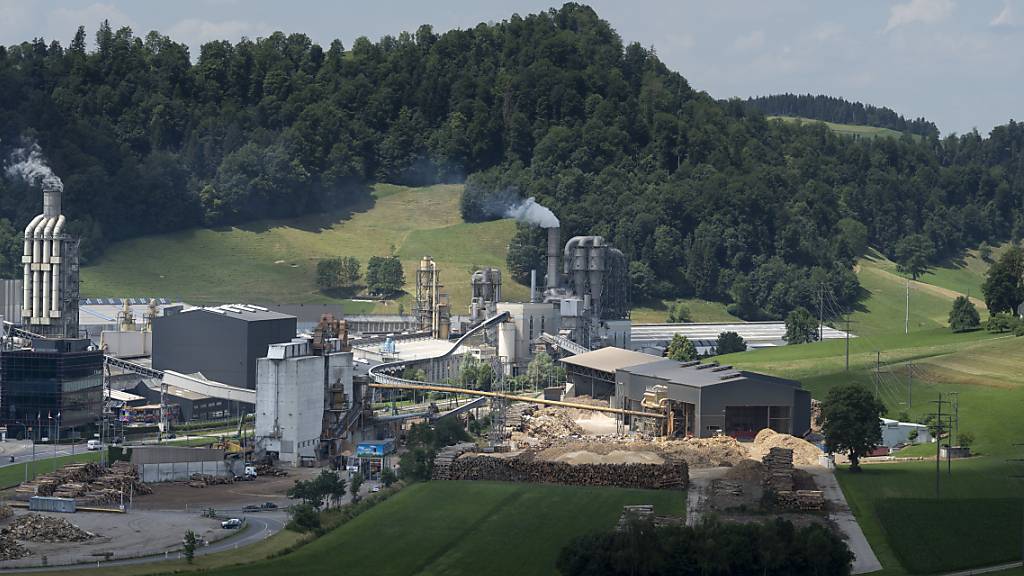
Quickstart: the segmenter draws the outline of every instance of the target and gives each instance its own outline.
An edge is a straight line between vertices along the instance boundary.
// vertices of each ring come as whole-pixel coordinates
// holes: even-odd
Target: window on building
[[[545,332],[545,316],[542,316],[540,320],[541,320],[540,325],[540,330],[542,333]]]
[[[532,340],[534,339],[534,327],[533,316],[529,316],[529,339]]]

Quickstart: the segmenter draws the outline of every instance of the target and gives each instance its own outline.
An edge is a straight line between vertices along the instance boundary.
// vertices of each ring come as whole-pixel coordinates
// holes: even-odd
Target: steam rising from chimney
[[[63,184],[60,178],[55,175],[44,159],[41,149],[37,143],[33,142],[29,146],[15,149],[10,156],[10,165],[5,169],[8,176],[20,178],[34,185],[41,185],[45,191],[63,192]]]
[[[534,198],[530,197],[511,206],[506,209],[503,216],[507,218],[513,218],[518,221],[536,225],[542,228],[556,228],[560,226],[560,222],[551,210],[536,202]]]

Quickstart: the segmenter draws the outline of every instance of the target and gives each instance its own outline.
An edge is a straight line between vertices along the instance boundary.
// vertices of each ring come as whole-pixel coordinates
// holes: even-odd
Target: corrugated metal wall
[[[0,316],[5,320],[17,323],[21,323],[21,300],[23,296],[21,279],[0,279]]]

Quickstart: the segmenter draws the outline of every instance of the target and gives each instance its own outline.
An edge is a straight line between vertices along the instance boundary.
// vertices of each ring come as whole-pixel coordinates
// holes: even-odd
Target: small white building
[[[891,448],[899,444],[907,444],[911,443],[909,437],[912,431],[917,431],[917,436],[914,440],[914,443],[928,443],[932,442],[932,438],[927,426],[922,424],[906,422],[902,422],[892,419],[882,418],[881,423],[882,441],[880,445]]]
[[[256,413],[255,434],[258,442],[268,453],[276,453],[281,462],[299,466],[303,458],[317,458],[324,424],[324,413],[330,388],[343,389],[347,397],[351,395],[353,364],[351,352],[332,352],[328,354],[329,374],[325,378],[325,355],[313,355],[310,339],[297,337],[292,342],[269,345],[267,357],[258,359],[256,370]],[[340,351],[340,342],[332,339],[330,345]]]

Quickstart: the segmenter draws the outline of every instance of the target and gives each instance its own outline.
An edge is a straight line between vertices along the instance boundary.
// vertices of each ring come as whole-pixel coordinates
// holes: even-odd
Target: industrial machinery
[[[477,270],[471,275],[471,284],[472,294],[470,308],[470,325],[475,325],[483,320],[496,314],[496,305],[501,299],[501,287],[502,283],[501,270],[490,267]]]
[[[79,240],[64,233],[65,217],[61,212],[61,198],[63,186],[56,177],[42,179],[43,197],[43,212],[31,220],[24,232],[22,318],[31,331],[47,337],[77,338],[78,334],[79,266]]]
[[[429,331],[433,338],[447,340],[450,333],[450,305],[448,295],[439,291],[444,287],[440,282],[440,273],[435,262],[428,256],[424,256],[421,260],[416,273],[416,296],[415,311],[421,331]]]

